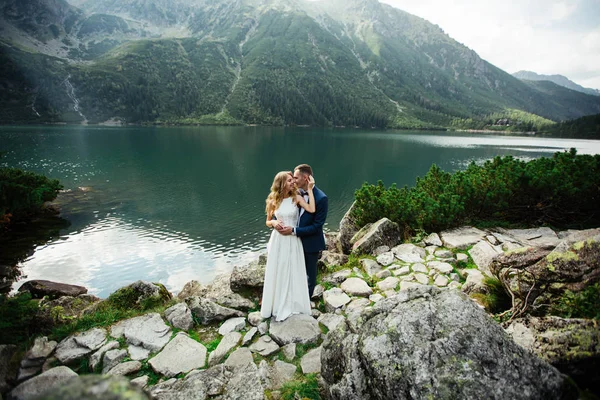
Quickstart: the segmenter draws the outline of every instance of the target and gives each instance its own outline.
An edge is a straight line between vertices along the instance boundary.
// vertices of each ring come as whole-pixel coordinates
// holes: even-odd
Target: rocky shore
[[[157,284],[140,281],[121,289],[110,297],[126,299],[133,305],[153,304],[152,312],[72,334],[59,342],[40,336],[23,355],[14,345],[0,345],[0,392],[4,399],[277,399],[281,398],[384,399],[458,398],[577,399],[582,388],[599,388],[600,332],[596,320],[558,318],[550,313],[566,291],[579,292],[600,282],[600,230],[554,232],[547,228],[521,230],[461,228],[429,235],[416,243],[401,243],[399,226],[385,218],[360,230],[345,216],[338,233],[328,235],[328,246],[319,263],[319,284],[313,297],[312,315],[295,315],[282,322],[263,320],[257,310],[264,277],[265,256],[247,266],[236,266],[231,274],[219,276],[208,287],[191,280],[176,297]],[[41,298],[40,313],[68,320],[95,312],[107,302],[81,292],[83,288],[64,287],[70,292],[58,292],[55,284],[34,282],[23,287]],[[502,325],[492,318],[482,299],[490,293],[488,280],[495,277],[512,296],[510,314],[506,314]]]

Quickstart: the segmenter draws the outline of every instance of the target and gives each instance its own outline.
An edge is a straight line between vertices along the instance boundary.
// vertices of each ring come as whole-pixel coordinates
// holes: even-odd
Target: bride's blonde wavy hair
[[[280,206],[284,198],[291,196],[295,202],[295,195],[298,194],[298,190],[295,188],[290,191],[286,191],[286,184],[287,180],[290,176],[294,177],[290,171],[282,171],[277,173],[271,186],[270,193],[266,200],[266,210],[267,216],[271,217],[274,213],[276,209]]]

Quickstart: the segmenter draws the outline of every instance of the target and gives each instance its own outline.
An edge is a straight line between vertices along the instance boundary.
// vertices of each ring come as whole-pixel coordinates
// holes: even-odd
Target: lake
[[[257,252],[264,251],[269,232],[265,225],[264,204],[274,175],[280,170],[290,170],[302,162],[313,166],[317,186],[327,193],[330,206],[326,229],[336,230],[342,217],[353,201],[353,192],[365,182],[375,183],[379,178],[386,184],[413,185],[416,177],[424,175],[433,163],[448,171],[465,168],[472,160],[479,163],[498,155],[511,155],[528,160],[574,147],[581,154],[600,154],[600,141],[463,133],[262,127],[110,127],[88,126],[0,126],[0,165],[34,171],[60,180],[65,189],[57,201],[70,226],[61,228],[58,237],[37,247],[20,265],[23,277],[12,286],[14,290],[28,279],[45,279],[86,286],[92,293],[104,298],[117,289],[139,279],[163,283],[171,292],[178,292],[190,279],[208,283],[218,274],[229,271],[237,264],[243,264],[255,258]]]

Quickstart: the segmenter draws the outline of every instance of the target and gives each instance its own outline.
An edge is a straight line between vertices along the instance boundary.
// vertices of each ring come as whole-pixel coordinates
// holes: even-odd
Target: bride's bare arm
[[[313,190],[314,184],[315,186],[314,178],[310,175],[309,180],[308,190],[307,192],[309,196],[309,200],[308,204],[304,199],[303,196],[297,195],[297,204],[298,204],[306,210],[306,211],[310,213],[314,213],[316,209],[315,200]]]

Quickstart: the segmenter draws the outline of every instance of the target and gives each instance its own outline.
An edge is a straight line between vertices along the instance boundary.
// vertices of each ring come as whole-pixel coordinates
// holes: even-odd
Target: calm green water
[[[91,293],[104,297],[116,289],[139,279],[161,282],[176,293],[191,279],[207,283],[217,274],[255,257],[256,252],[264,249],[268,236],[264,221],[264,201],[275,173],[305,162],[313,166],[317,185],[329,195],[330,207],[327,229],[337,230],[340,219],[353,201],[353,193],[365,181],[374,182],[381,178],[386,184],[411,185],[435,163],[447,171],[463,168],[471,161],[482,162],[497,155],[514,155],[526,160],[574,147],[582,154],[600,154],[600,141],[440,133],[246,127],[178,127],[174,128],[38,127],[0,127],[0,151],[5,152],[0,165],[32,170],[61,180],[67,191],[59,196],[62,214],[72,225],[61,230],[59,238],[36,248],[34,253],[20,265],[27,279],[48,279],[87,286]],[[12,287],[21,285],[23,278]]]

